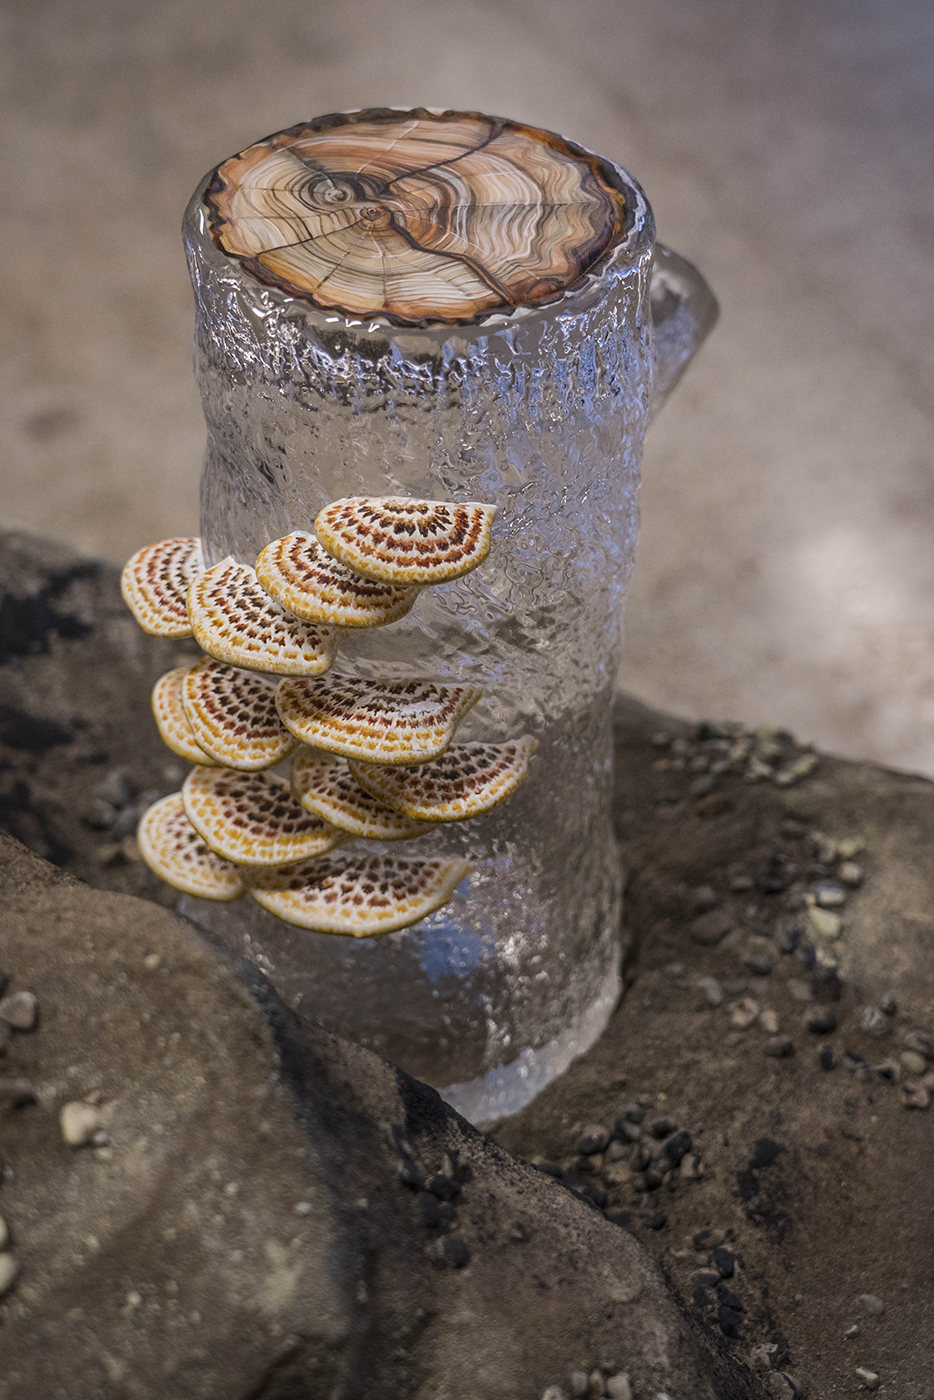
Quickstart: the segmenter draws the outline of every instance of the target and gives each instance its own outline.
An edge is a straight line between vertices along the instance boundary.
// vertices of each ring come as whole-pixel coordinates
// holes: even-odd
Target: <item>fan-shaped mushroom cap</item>
[[[425,762],[436,757],[446,748],[463,716],[480,698],[482,691],[476,686],[447,686],[424,680],[380,681],[333,675],[314,680],[288,679],[279,684],[276,703],[282,723],[303,742],[329,752],[376,763],[408,764]]]
[[[408,840],[433,829],[434,823],[413,820],[393,810],[361,788],[351,775],[345,759],[304,746],[293,762],[291,773],[291,793],[302,807],[330,823],[360,838],[387,841]]]
[[[530,757],[537,747],[537,741],[528,735],[517,740],[501,743],[470,742],[453,744],[437,759],[429,763],[408,767],[369,764],[355,760],[349,763],[351,774],[365,790],[398,812],[411,818],[444,822],[462,820],[486,811],[509,797],[526,777]]]
[[[276,866],[326,853],[348,839],[346,834],[307,812],[293,799],[285,780],[270,772],[244,773],[229,768],[193,770],[186,779],[181,793],[189,820],[213,851],[240,866]]]
[[[143,860],[158,876],[174,887],[196,897],[224,902],[236,901],[245,891],[243,880],[237,867],[208,848],[187,817],[181,793],[174,793],[156,802],[145,812],[137,832],[137,839]]]
[[[174,753],[192,763],[210,766],[217,766],[214,758],[199,746],[183,706],[182,693],[183,683],[191,668],[184,666],[168,671],[156,683],[151,694],[151,704],[161,738]]]
[[[418,588],[379,583],[361,575],[327,554],[314,536],[308,532],[296,531],[267,545],[257,559],[256,576],[263,588],[285,609],[308,623],[348,627],[373,627],[388,624],[406,615],[418,595]]]
[[[121,577],[121,589],[124,600],[143,630],[152,635],[175,638],[189,637],[192,632],[186,601],[189,585],[204,569],[199,537],[166,539],[147,546],[133,554],[124,567]]]
[[[298,742],[280,722],[276,708],[274,682],[255,672],[243,671],[206,656],[192,667],[182,669],[181,701],[194,739],[211,759],[226,767],[255,771],[275,766],[289,756]]]
[[[258,582],[254,570],[228,557],[196,579],[188,590],[188,608],[192,629],[199,645],[210,655],[231,665],[259,671],[289,675],[316,676],[328,669],[336,650],[336,637],[330,629],[311,626],[295,619],[267,595]]]
[[[468,861],[438,858],[419,859],[349,852],[302,862],[284,869],[250,875],[249,892],[267,910],[291,923],[318,932],[366,937],[386,933],[414,924],[449,901],[459,883],[472,869]]]
[[[455,579],[474,569],[488,556],[495,505],[428,501],[399,497],[351,497],[333,501],[318,514],[313,529],[326,551],[353,570],[371,579],[394,584],[432,585]]]
[[[625,229],[626,200],[603,161],[551,133],[475,112],[375,111],[327,116],[273,135],[224,162],[215,172],[204,195],[215,243],[259,279],[322,307],[362,316],[382,315],[399,324],[466,322],[491,309],[547,299],[575,283]]]

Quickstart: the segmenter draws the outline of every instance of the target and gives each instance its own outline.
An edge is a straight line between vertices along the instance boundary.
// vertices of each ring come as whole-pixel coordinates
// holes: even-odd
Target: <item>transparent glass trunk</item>
[[[530,732],[540,741],[527,781],[509,801],[483,817],[444,826],[394,850],[467,856],[474,865],[450,904],[412,928],[369,941],[306,932],[277,920],[248,899],[229,906],[184,899],[186,912],[257,962],[289,1003],[331,1029],[374,1048],[430,1084],[475,1122],[515,1111],[600,1034],[620,991],[622,871],[610,821],[612,687],[618,664],[623,604],[636,540],[639,461],[656,372],[650,293],[664,315],[663,388],[672,384],[700,338],[703,314],[675,284],[694,271],[666,252],[652,284],[654,231],[651,212],[632,178],[618,170],[633,216],[624,240],[594,272],[548,305],[521,307],[461,328],[402,329],[326,313],[254,280],[211,242],[199,188],[186,214],[185,235],[197,310],[196,365],[209,438],[202,482],[201,533],[209,565],[229,554],[252,566],[265,543],[294,529],[310,529],[319,509],[338,496],[385,495],[495,502],[498,508],[489,560],[466,578],[424,591],[409,616],[385,628],[344,632],[335,671],[371,677],[456,679],[481,684],[485,697],[463,722],[457,738],[505,739]]]

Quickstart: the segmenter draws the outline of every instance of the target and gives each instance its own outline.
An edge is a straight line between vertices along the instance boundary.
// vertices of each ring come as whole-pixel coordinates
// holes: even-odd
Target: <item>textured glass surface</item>
[[[265,543],[294,529],[310,529],[320,507],[340,496],[389,494],[498,504],[489,560],[464,579],[423,592],[409,616],[385,628],[344,633],[334,670],[359,676],[454,678],[483,685],[485,697],[463,722],[458,737],[499,740],[531,732],[540,742],[528,781],[507,803],[487,815],[436,829],[397,851],[467,855],[475,865],[451,904],[413,928],[371,942],[314,934],[283,924],[248,900],[222,908],[187,899],[187,911],[258,962],[288,1001],[332,1029],[362,1041],[438,1087],[477,1120],[516,1108],[600,1033],[618,990],[621,871],[608,815],[611,768],[610,701],[636,533],[639,458],[652,392],[654,361],[649,301],[654,229],[642,193],[619,171],[635,215],[624,244],[600,267],[549,305],[517,309],[464,328],[403,329],[331,315],[257,282],[215,248],[207,231],[199,189],[186,215],[185,235],[197,307],[196,364],[209,436],[203,476],[201,532],[209,565],[229,553],[251,565]]]

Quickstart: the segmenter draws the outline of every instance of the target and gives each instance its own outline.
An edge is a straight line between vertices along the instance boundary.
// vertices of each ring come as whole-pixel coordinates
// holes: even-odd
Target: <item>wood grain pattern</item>
[[[322,307],[354,316],[382,316],[400,325],[467,322],[495,308],[542,301],[573,285],[624,231],[627,204],[606,163],[549,132],[477,113],[379,110],[331,116],[275,134],[222,163],[213,174],[205,195],[214,242],[259,279]]]

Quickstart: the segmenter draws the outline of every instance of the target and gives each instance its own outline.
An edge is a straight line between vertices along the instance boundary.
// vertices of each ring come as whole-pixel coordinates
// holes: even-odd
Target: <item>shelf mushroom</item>
[[[408,764],[424,762],[436,757],[446,748],[463,716],[481,698],[482,690],[472,685],[448,686],[425,680],[381,681],[330,674],[316,679],[286,679],[279,684],[276,703],[282,723],[301,741],[332,753],[376,763]]]
[[[334,500],[317,515],[313,528],[325,550],[349,568],[369,578],[390,584],[427,586],[453,580],[475,569],[489,554],[495,506],[481,503],[454,503],[420,500],[401,497],[353,497]]]
[[[235,865],[211,851],[187,818],[181,793],[173,793],[156,802],[145,812],[137,832],[137,839],[143,860],[160,878],[185,893],[204,899],[227,902],[240,898],[246,891],[240,871]]]
[[[351,852],[343,852],[276,870],[251,874],[248,891],[265,909],[297,926],[318,932],[366,937],[387,933],[414,924],[448,902],[472,866],[466,860],[438,858],[420,859]]]
[[[265,592],[258,582],[254,570],[229,556],[194,580],[189,588],[187,600],[192,629],[199,645],[210,655],[231,665],[269,673],[303,676],[316,676],[329,669],[338,641],[332,629],[312,626],[293,618]]]
[[[350,771],[361,787],[391,808],[409,818],[442,822],[463,820],[489,810],[509,797],[527,776],[529,760],[537,747],[537,741],[529,735],[501,744],[480,742],[454,743],[438,758],[431,762],[414,766],[376,765],[350,759]]]
[[[188,588],[204,569],[199,537],[163,539],[139,550],[128,560],[121,574],[121,590],[123,598],[139,625],[150,635],[173,638],[184,638],[193,634],[186,603]]]
[[[182,797],[189,821],[212,851],[240,866],[277,866],[321,855],[348,840],[347,834],[304,810],[294,799],[285,780],[270,772],[244,773],[229,768],[215,769],[193,769],[183,784]]]
[[[192,763],[208,766],[217,766],[217,761],[198,744],[191,724],[183,706],[182,691],[184,680],[192,668],[184,666],[169,671],[157,680],[151,695],[151,705],[160,736],[172,752]]]
[[[275,703],[276,683],[257,673],[237,669],[208,656],[190,667],[182,668],[181,701],[195,741],[217,764],[246,771],[257,771],[272,767],[283,761],[293,752],[298,742],[280,722]]]
[[[288,612],[306,622],[354,628],[383,626],[399,619],[411,609],[419,592],[418,588],[377,582],[360,574],[326,553],[312,533],[296,531],[267,545],[256,560],[256,577],[263,589]]]
[[[434,829],[434,822],[414,820],[389,807],[361,787],[350,773],[346,759],[304,746],[293,761],[290,780],[292,794],[305,810],[359,838],[392,842],[412,839]]]

